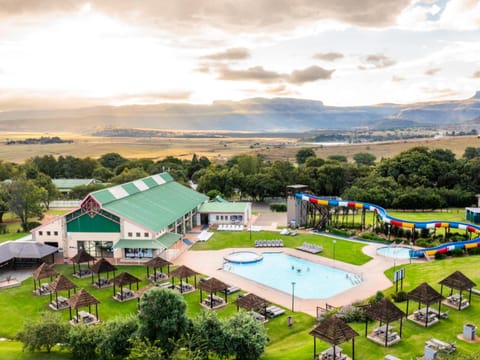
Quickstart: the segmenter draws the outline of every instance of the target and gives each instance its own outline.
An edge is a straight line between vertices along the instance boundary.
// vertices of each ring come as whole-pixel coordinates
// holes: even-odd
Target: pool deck
[[[232,273],[223,269],[224,262],[223,257],[228,254],[235,251],[274,252],[281,252],[314,262],[357,274],[363,278],[363,282],[350,289],[328,298],[322,299],[302,299],[295,296],[294,307],[295,311],[300,311],[315,316],[317,306],[324,307],[326,303],[335,307],[349,304],[376,294],[376,292],[384,290],[392,286],[393,282],[384,275],[384,271],[394,266],[394,258],[377,255],[376,249],[386,245],[366,245],[362,251],[373,258],[368,263],[358,266],[345,263],[335,260],[289,248],[271,248],[267,249],[249,248],[234,248],[212,251],[188,251],[183,254],[174,262],[178,265],[186,265],[198,272],[214,277],[228,284],[237,286],[244,290],[265,298],[288,309],[292,308],[292,294],[280,291]],[[395,259],[395,266],[408,263],[410,259]]]

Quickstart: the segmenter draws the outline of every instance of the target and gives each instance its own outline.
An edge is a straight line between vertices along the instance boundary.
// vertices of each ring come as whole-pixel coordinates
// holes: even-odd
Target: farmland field
[[[146,137],[140,138],[128,137],[96,137],[87,135],[68,133],[22,133],[2,132],[0,136],[0,160],[19,163],[36,155],[43,155],[89,157],[97,158],[108,152],[116,152],[127,158],[148,158],[154,160],[158,160],[168,156],[172,156],[190,160],[195,152],[199,156],[205,156],[214,161],[223,161],[234,155],[247,153],[252,154],[260,154],[268,160],[287,160],[294,161],[297,151],[303,147],[312,147],[316,152],[318,157],[326,158],[331,155],[345,155],[350,161],[354,153],[367,152],[374,154],[378,159],[391,157],[414,146],[425,146],[432,149],[437,148],[446,148],[454,152],[458,157],[462,156],[466,146],[477,146],[478,137],[453,137],[434,139],[423,139],[387,142],[335,145],[323,146],[318,144],[304,143],[297,138],[291,137],[262,137],[258,133],[248,137],[244,134],[240,137],[219,137],[212,133],[212,137]],[[65,140],[73,140],[73,143],[36,145],[6,145],[6,140],[20,140],[28,138],[37,138],[43,136],[58,136]]]

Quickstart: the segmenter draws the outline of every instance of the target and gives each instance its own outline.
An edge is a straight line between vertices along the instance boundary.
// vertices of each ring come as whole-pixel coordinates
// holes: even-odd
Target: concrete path
[[[361,266],[352,265],[293,249],[287,248],[276,249],[272,248],[267,249],[249,248],[233,249],[233,248],[214,251],[187,251],[175,260],[175,264],[184,264],[199,272],[216,278],[228,284],[237,286],[246,291],[254,293],[286,308],[292,309],[292,295],[269,287],[237,275],[223,269],[224,261],[224,256],[237,250],[249,250],[258,252],[265,251],[269,252],[280,251],[300,258],[360,275],[364,281],[351,289],[325,299],[303,299],[296,297],[294,301],[295,311],[301,311],[316,317],[316,306],[324,307],[326,303],[335,306],[347,305],[359,300],[375,295],[377,291],[382,291],[392,286],[392,281],[384,275],[384,271],[394,266],[393,258],[376,255],[376,249],[385,245],[366,245],[362,251],[374,259]],[[410,262],[407,259],[395,259],[395,266]]]

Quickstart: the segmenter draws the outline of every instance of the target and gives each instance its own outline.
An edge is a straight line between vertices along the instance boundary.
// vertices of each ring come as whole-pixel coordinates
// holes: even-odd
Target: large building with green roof
[[[167,259],[175,259],[187,246],[182,240],[184,234],[201,223],[199,208],[208,201],[208,197],[176,182],[168,173],[161,173],[120,185],[92,192],[83,199],[79,208],[40,226],[32,231],[33,240],[58,247],[64,258],[71,258],[82,248],[95,257],[111,258],[121,260],[150,258],[160,254]]]

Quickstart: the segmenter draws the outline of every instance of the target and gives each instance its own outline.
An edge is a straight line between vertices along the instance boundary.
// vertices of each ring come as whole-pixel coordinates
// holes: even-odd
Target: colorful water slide
[[[476,247],[480,247],[480,226],[467,223],[458,222],[440,221],[435,220],[423,222],[417,222],[396,218],[389,215],[385,209],[377,205],[364,202],[351,201],[347,200],[324,199],[308,194],[299,193],[295,194],[297,200],[306,201],[323,206],[340,207],[344,207],[360,209],[364,209],[375,212],[382,221],[393,226],[411,229],[457,228],[478,235],[477,237],[471,240],[458,242],[452,242],[435,247],[416,250],[411,250],[410,255],[412,257],[434,256],[438,252],[443,253],[457,249],[468,249]]]

